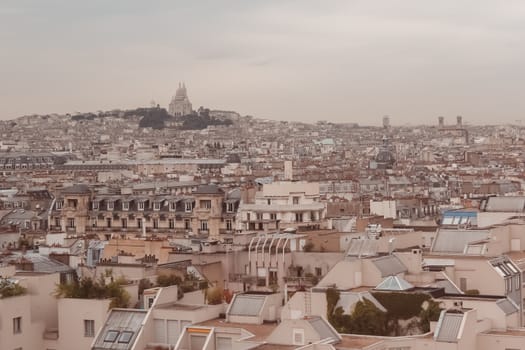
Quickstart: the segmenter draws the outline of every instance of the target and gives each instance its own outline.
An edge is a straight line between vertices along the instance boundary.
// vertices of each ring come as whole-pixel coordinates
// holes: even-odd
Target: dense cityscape
[[[185,83],[180,83],[167,109],[153,102],[150,107],[89,113],[30,115],[0,122],[0,249],[0,349],[135,349],[139,350],[170,349],[520,349],[525,342],[523,279],[525,264],[525,155],[521,124],[481,126],[462,116],[436,116],[432,125],[396,126],[396,119],[384,115],[381,127],[323,121],[308,123],[269,120],[205,107],[193,109]]]

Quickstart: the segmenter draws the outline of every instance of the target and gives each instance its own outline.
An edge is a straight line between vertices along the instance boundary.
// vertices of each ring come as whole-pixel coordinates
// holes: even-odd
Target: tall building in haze
[[[169,114],[173,116],[182,116],[186,115],[191,114],[192,110],[192,105],[187,95],[187,91],[184,83],[179,83],[179,86],[176,92],[175,96],[173,96],[168,109]]]

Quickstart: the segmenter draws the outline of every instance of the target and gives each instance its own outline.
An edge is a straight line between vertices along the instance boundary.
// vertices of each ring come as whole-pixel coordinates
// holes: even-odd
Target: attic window
[[[120,336],[118,340],[118,343],[129,343],[134,333],[130,331],[123,331]]]
[[[304,345],[305,341],[305,336],[304,329],[298,329],[294,328],[293,331],[293,345]]]
[[[117,338],[120,332],[118,331],[113,330],[109,330],[106,334],[105,339],[104,337],[104,342],[110,342],[114,343]]]

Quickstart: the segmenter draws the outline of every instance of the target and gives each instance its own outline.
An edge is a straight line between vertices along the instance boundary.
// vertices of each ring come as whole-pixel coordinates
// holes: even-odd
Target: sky
[[[462,115],[464,122],[474,124],[513,123],[525,118],[525,0],[449,0],[326,0],[322,1],[252,0],[169,1],[105,0],[0,0],[0,120],[32,114],[90,112],[148,106],[152,100],[166,108],[179,83],[185,82],[193,106],[236,111],[242,114],[277,120],[351,122],[367,125],[380,125],[383,115],[389,115],[392,125],[437,124],[437,116],[444,115],[446,123],[454,123],[456,115]]]

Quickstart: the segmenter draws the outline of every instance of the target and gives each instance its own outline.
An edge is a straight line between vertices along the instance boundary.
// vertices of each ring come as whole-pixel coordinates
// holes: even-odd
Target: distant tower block
[[[384,116],[383,119],[383,128],[388,129],[390,128],[390,120],[389,116]]]
[[[293,180],[293,174],[292,161],[284,161],[284,180],[290,181]]]
[[[440,128],[444,127],[444,118],[443,116],[439,116],[438,119],[438,125]]]
[[[457,121],[457,126],[460,127],[462,126],[462,116],[458,116],[456,117]]]

